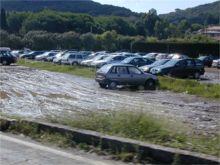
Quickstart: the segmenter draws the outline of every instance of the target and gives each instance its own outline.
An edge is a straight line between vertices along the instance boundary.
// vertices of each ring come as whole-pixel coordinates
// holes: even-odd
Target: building
[[[209,28],[202,29],[197,32],[197,34],[201,34],[211,37],[215,39],[220,40],[220,26],[213,26],[211,27],[207,27]]]

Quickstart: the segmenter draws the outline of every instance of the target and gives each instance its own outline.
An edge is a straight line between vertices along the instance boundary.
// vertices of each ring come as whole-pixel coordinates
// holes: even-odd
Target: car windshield
[[[157,60],[159,61],[155,61],[152,65],[162,65],[168,62],[170,60]]]
[[[110,61],[116,56],[107,56],[107,57],[102,60],[106,61]]]
[[[133,57],[127,57],[129,58],[125,58],[122,62],[123,63],[128,63],[132,60],[130,59],[133,59]]]
[[[173,66],[180,60],[171,60],[169,61],[163,65],[167,66]]]
[[[112,66],[113,65],[105,65],[99,69],[98,72],[107,73]]]
[[[10,52],[8,51],[1,51],[0,53],[4,56],[12,56]]]
[[[99,55],[95,57],[94,60],[94,61],[99,60],[101,60],[107,57],[107,55]]]
[[[206,56],[202,56],[197,59],[203,60],[207,57]]]

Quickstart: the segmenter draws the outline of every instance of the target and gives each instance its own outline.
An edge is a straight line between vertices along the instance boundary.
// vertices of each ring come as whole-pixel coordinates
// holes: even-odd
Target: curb
[[[67,126],[42,122],[38,122],[29,120],[15,120],[4,118],[0,118],[0,131],[5,131],[14,125],[18,124],[22,124],[22,123],[30,125],[37,129],[37,131],[45,131],[55,133],[60,133],[71,137],[74,142],[79,143],[84,143],[95,146],[100,146],[104,150],[110,150],[119,153],[124,151],[134,153],[138,153],[141,160],[151,159],[164,164],[172,164],[176,158],[180,164],[207,164],[220,165],[220,159],[216,157],[198,153],[177,149],[147,143],[129,139],[106,135],[93,131],[71,128]]]

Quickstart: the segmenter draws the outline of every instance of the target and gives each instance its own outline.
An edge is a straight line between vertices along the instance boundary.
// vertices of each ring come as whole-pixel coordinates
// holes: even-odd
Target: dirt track
[[[79,111],[95,111],[99,110],[103,111],[108,110],[122,110],[143,111],[157,115],[168,116],[170,119],[183,121],[191,125],[195,131],[206,133],[217,133],[220,129],[220,125],[219,121],[220,113],[220,104],[216,101],[209,101],[205,99],[185,94],[178,94],[169,92],[155,91],[136,91],[134,92],[126,90],[121,91],[117,90],[115,91],[100,89],[94,80],[65,74],[37,70],[19,66],[0,66],[0,91],[1,97],[0,112],[11,114],[24,116],[30,118],[35,118],[42,117],[46,115],[55,115],[70,116]]]

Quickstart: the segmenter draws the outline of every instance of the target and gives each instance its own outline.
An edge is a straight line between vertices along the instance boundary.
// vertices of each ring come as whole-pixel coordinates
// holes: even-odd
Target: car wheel
[[[156,84],[154,80],[150,79],[146,81],[145,86],[145,90],[155,90],[156,88]]]
[[[194,77],[196,79],[200,79],[200,73],[199,72],[195,72]]]
[[[117,83],[113,81],[112,81],[108,83],[108,88],[113,90],[116,89],[117,85]]]
[[[73,62],[72,65],[73,66],[77,66],[79,64],[77,62]]]
[[[4,60],[3,62],[2,60],[2,65],[11,65],[7,62],[9,61]]]
[[[99,86],[102,88],[106,88],[106,84],[99,83]]]

